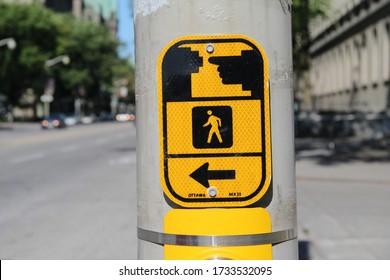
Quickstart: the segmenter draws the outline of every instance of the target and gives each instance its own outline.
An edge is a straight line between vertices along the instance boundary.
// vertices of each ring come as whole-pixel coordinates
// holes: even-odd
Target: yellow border
[[[257,202],[263,197],[268,190],[271,184],[272,171],[271,136],[270,111],[269,71],[268,60],[264,49],[253,39],[247,36],[239,34],[228,34],[224,35],[193,35],[180,37],[173,40],[166,45],[162,50],[158,58],[157,65],[158,97],[159,138],[160,154],[160,182],[164,192],[171,201],[183,207],[193,208],[216,207],[243,207],[248,206]],[[254,197],[245,201],[219,202],[184,202],[174,197],[169,191],[165,181],[164,170],[165,169],[164,162],[165,155],[164,157],[163,113],[162,109],[163,105],[162,90],[162,62],[167,52],[173,45],[182,41],[191,40],[208,40],[231,39],[240,39],[248,41],[258,48],[262,56],[264,65],[264,115],[265,129],[264,133],[265,139],[265,161],[266,165],[265,170],[265,177],[264,184],[260,192]]]

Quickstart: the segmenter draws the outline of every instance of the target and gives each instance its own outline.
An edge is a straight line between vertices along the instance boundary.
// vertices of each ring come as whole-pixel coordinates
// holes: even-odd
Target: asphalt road
[[[327,141],[316,139],[298,139],[296,155],[296,180],[297,186],[298,224],[300,231],[300,239],[308,242],[310,259],[329,260],[390,260],[390,150],[382,150],[374,148],[367,143],[354,139],[337,141],[335,150],[327,149]]]
[[[133,123],[101,123],[97,124],[71,127],[61,130],[42,131],[37,124],[14,125],[13,129],[0,129],[0,259],[137,259],[136,215],[136,129]]]
[[[100,123],[91,125],[71,127],[63,130],[42,131],[37,124],[16,125],[13,129],[0,128],[0,259],[137,259],[136,217],[136,129],[133,123]],[[367,259],[390,260],[390,151],[372,149],[355,141],[337,142],[335,151],[327,149],[327,142],[319,139],[297,139],[296,162],[296,174],[299,239],[309,244],[308,251],[310,259]]]

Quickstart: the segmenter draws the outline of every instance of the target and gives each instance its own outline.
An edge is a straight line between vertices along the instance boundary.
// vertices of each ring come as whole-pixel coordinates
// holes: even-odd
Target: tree
[[[121,101],[128,104],[130,103],[133,104],[135,103],[135,70],[133,66],[130,62],[129,60],[121,60],[114,68],[114,73],[115,79],[117,86],[121,86],[121,85],[126,87],[128,93],[126,97],[120,97]]]
[[[12,105],[17,105],[22,94],[27,88],[31,88],[36,92],[42,92],[45,73],[44,61],[54,56],[57,46],[57,39],[59,27],[54,20],[55,15],[40,5],[10,5],[0,4],[0,38],[13,37],[17,43],[17,48],[11,51],[0,51],[0,91],[8,98],[8,102]]]
[[[292,7],[292,21],[293,55],[293,61],[295,80],[295,102],[294,107],[296,114],[302,109],[300,104],[304,104],[304,100],[308,99],[310,95],[309,93],[310,85],[308,71],[310,68],[310,53],[309,51],[311,35],[310,37],[309,24],[314,18],[321,17],[325,17],[330,4],[330,0],[294,0]]]
[[[66,110],[73,111],[74,98],[80,98],[87,103],[102,106],[109,104],[114,80],[118,79],[116,71],[119,65],[124,65],[124,61],[119,58],[117,54],[119,43],[112,35],[106,26],[102,26],[86,21],[78,21],[70,14],[58,14],[36,4],[27,5],[9,4],[0,4],[0,38],[14,37],[17,42],[17,47],[14,51],[0,49],[0,92],[5,95],[12,106],[20,105],[20,98],[27,89],[32,89],[35,96],[35,102],[39,101],[39,96],[43,93],[45,81],[50,77],[56,81],[54,101],[50,106],[55,110],[62,111]],[[60,55],[66,55],[70,57],[71,62],[67,65],[60,64],[49,68],[44,66],[46,61]],[[131,67],[129,67],[127,76],[131,75]]]
[[[295,71],[299,73],[305,71],[309,69],[309,52],[310,38],[309,25],[311,20],[318,17],[325,17],[330,5],[330,0],[294,0],[292,7],[292,21],[293,43],[293,51],[294,65]]]
[[[111,86],[114,78],[114,68],[120,61],[117,55],[118,41],[111,35],[106,27],[83,21],[77,21],[66,19],[63,23],[60,38],[59,49],[62,53],[66,53],[71,59],[70,66],[54,69],[56,74],[61,82],[60,87],[66,92],[76,98],[93,101],[105,94],[109,94],[108,90]]]

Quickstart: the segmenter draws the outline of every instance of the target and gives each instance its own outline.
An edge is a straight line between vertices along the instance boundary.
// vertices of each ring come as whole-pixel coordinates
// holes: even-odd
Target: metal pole
[[[235,0],[184,0],[180,1],[164,0],[134,0],[136,67],[138,214],[138,258],[144,259],[298,259],[296,208],[293,115],[291,30],[291,0],[285,0]]]
[[[47,119],[50,115],[50,102],[44,102],[44,115]]]

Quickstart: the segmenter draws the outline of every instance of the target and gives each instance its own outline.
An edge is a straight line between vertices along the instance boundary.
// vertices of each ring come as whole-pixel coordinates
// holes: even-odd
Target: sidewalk
[[[39,122],[0,122],[0,131],[3,130],[14,130],[30,128],[39,127]]]
[[[8,123],[0,122],[0,148],[4,143],[5,141],[16,138],[20,138],[29,137],[32,135],[40,133],[42,129],[41,128],[39,123],[35,122],[20,122]]]
[[[296,139],[296,177],[299,239],[306,242],[309,246],[309,258],[314,259],[390,259],[390,191],[390,150],[379,148],[370,141],[364,139],[351,138],[337,140],[334,149],[328,149],[329,140],[319,139]]]
[[[342,138],[331,141],[329,139],[317,138],[299,138],[295,139],[296,155],[296,160],[301,160],[303,159],[316,161],[318,164],[325,165],[350,162],[355,161],[373,162],[378,161],[390,161],[390,145],[386,145],[383,141],[378,141],[374,139],[353,137]]]

